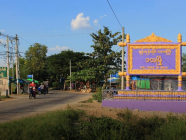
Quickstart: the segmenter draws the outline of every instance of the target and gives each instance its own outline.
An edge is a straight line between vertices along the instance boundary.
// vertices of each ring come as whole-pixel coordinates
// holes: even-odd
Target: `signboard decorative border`
[[[155,44],[149,43],[151,44],[127,44],[128,50],[128,74],[131,75],[143,75],[147,74],[152,75],[180,75],[181,73],[181,44]],[[137,69],[133,70],[133,49],[176,49],[175,62],[175,69],[161,70],[153,69],[145,70]]]

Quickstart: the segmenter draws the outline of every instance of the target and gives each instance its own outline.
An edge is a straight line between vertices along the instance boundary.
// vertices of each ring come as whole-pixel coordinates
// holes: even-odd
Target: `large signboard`
[[[165,44],[167,43],[159,44],[148,44],[142,43],[140,44],[133,43],[129,44],[128,45],[128,66],[127,71],[129,75],[145,75],[143,74],[152,75],[177,75],[181,74],[181,48],[180,44],[170,44],[172,43]]]
[[[7,67],[0,67],[0,78],[4,78],[7,77]]]

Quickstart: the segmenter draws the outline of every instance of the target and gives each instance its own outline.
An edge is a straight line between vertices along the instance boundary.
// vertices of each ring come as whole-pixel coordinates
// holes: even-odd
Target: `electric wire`
[[[92,34],[93,32],[88,32],[90,33],[85,33],[71,34],[66,34],[52,35],[43,35],[39,36],[35,35],[34,36],[26,35],[19,35],[20,39],[22,37],[54,37],[67,36],[76,36],[83,35]],[[122,29],[113,29],[110,31],[113,31],[117,30],[117,31]],[[22,38],[24,40],[30,43],[30,42]],[[97,33],[97,31],[95,32],[93,33]],[[21,36],[21,37],[20,38],[20,36]]]
[[[122,47],[118,47],[118,49],[114,51],[116,52],[119,48],[120,48]]]
[[[19,38],[20,38],[30,44],[34,44],[26,40],[19,36]]]
[[[115,13],[108,0],[107,1],[110,7],[116,18],[118,22],[122,29],[122,26]]]

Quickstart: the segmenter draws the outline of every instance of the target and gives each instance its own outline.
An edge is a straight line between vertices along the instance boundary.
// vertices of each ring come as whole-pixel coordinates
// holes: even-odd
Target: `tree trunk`
[[[107,76],[103,76],[105,77],[105,82],[104,83],[106,88],[107,86]]]
[[[64,80],[64,86],[63,90],[65,90],[66,86],[66,80]]]

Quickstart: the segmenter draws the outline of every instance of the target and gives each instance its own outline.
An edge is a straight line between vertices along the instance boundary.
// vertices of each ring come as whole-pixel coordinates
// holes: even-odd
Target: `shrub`
[[[155,140],[163,140],[161,139],[173,140],[178,139],[176,140],[181,140],[185,139],[186,129],[186,121],[182,119],[184,118],[176,119],[174,117],[174,119],[170,121],[171,120],[166,120],[161,126],[156,128],[155,131],[152,131],[153,133],[147,137],[148,139]]]
[[[0,101],[4,99],[10,98],[10,96],[0,96]]]
[[[57,88],[59,85],[59,83],[57,82],[53,82],[52,85],[53,87]]]
[[[124,112],[118,113],[118,117],[120,117],[120,120],[118,120],[107,117],[101,116],[103,117],[88,116],[84,111],[80,110],[76,110],[72,109],[68,104],[67,106],[67,110],[50,112],[45,114],[20,120],[2,124],[0,124],[0,140],[13,139],[24,139],[28,140],[35,139],[43,140],[48,139],[58,139],[81,140],[94,140],[98,139],[113,140],[146,140],[157,140],[166,139],[170,140],[175,139],[181,140],[185,139],[186,129],[186,116],[180,117],[170,115],[166,118],[162,118],[158,116],[156,116],[145,118],[141,118],[133,114],[131,110],[125,110]]]
[[[82,101],[79,103],[92,103],[93,102],[93,98],[89,98],[88,100]]]
[[[55,111],[47,113],[42,115],[38,115],[35,117],[31,117],[23,119],[16,121],[0,124],[0,140],[6,140],[13,139],[17,140],[19,139],[32,140],[32,139],[36,140],[55,139],[76,139],[79,130],[77,124],[79,123],[81,115],[82,116],[84,116],[85,112],[80,110],[74,110],[70,108],[66,109],[68,110],[60,111]]]
[[[96,93],[92,95],[93,99],[99,101],[97,102],[102,102],[102,87],[100,87],[97,89],[97,93]]]
[[[89,116],[87,120],[88,121],[81,122],[80,130],[79,133],[80,133],[79,138],[85,140],[92,140],[101,139],[99,140],[105,139],[112,140],[117,139],[119,133],[118,133],[120,129],[120,122],[111,118],[107,117],[102,117],[98,118],[93,116]]]

